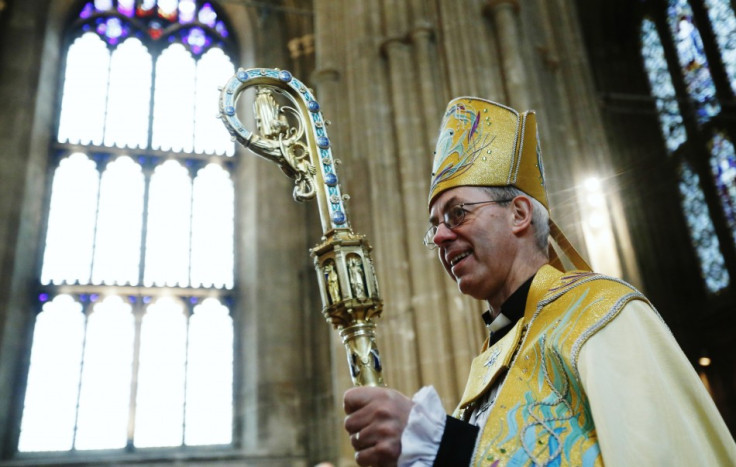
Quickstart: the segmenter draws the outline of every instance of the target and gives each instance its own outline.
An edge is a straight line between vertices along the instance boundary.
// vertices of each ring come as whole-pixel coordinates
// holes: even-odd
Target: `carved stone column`
[[[518,22],[518,16],[519,4],[518,0],[490,0],[486,3],[485,11],[491,18],[496,28],[504,79],[504,85],[507,92],[508,100],[506,104],[520,110],[530,109],[529,91],[525,66],[522,54],[523,49]]]
[[[380,46],[386,61],[390,87],[393,131],[397,144],[396,156],[398,163],[402,195],[400,201],[404,206],[405,215],[401,220],[405,236],[403,243],[408,254],[414,315],[414,324],[419,354],[418,362],[422,384],[434,384],[449,407],[456,399],[455,374],[449,335],[446,331],[448,326],[444,296],[438,286],[441,272],[434,261],[433,255],[426,251],[421,242],[426,226],[427,212],[426,198],[429,182],[428,175],[431,169],[431,152],[424,134],[425,124],[422,118],[422,101],[414,78],[421,79],[414,65],[414,47],[408,40],[408,9],[397,8],[393,2],[383,1],[385,28],[388,37]],[[406,390],[414,391],[417,387]]]

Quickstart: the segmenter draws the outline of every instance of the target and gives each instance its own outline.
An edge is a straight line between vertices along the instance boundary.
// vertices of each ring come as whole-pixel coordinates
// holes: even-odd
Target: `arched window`
[[[212,2],[196,0],[98,0],[83,3],[68,27],[62,73],[58,126],[51,153],[52,173],[45,240],[39,279],[39,313],[36,318],[18,448],[20,452],[104,450],[231,444],[233,424],[233,325],[231,315],[234,280],[235,191],[233,180],[234,144],[217,116],[218,89],[234,72],[235,51],[225,19]]]
[[[723,254],[736,247],[736,187],[734,183],[736,164],[730,126],[722,102],[732,100],[736,82],[736,17],[729,0],[645,0],[649,13],[641,22],[640,37],[643,62],[654,98],[667,151],[678,168],[681,204],[706,289],[711,293],[718,293],[730,285],[732,275]]]

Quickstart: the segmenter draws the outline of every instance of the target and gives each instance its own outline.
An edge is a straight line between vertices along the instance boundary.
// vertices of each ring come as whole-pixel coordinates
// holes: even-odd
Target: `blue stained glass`
[[[641,37],[641,51],[645,67],[655,101],[659,117],[661,129],[669,152],[675,151],[686,139],[686,134],[682,116],[680,112],[673,83],[668,69],[663,47],[655,25],[651,20],[646,19],[642,22]]]
[[[709,291],[715,293],[728,286],[730,279],[720,248],[720,244],[717,237],[700,184],[699,176],[691,169],[687,163],[683,163],[680,167],[680,177],[679,188],[684,212],[690,232],[691,239],[700,263],[701,274]]]
[[[736,16],[730,4],[729,0],[705,0],[708,13],[725,68],[733,90],[736,91]]]
[[[717,133],[711,141],[711,152],[710,165],[726,220],[730,229],[735,245],[736,243],[736,152],[731,141],[725,137],[722,133]]]
[[[222,37],[226,38],[230,35],[226,27],[222,21],[217,21],[216,26],[215,24],[215,29]]]
[[[713,116],[720,112],[720,105],[716,97],[716,91],[705,54],[701,37],[699,32],[693,21],[692,9],[686,0],[670,0],[667,13],[669,24],[674,38],[681,67],[688,92],[696,107],[696,118],[699,123],[703,123],[707,121]]]

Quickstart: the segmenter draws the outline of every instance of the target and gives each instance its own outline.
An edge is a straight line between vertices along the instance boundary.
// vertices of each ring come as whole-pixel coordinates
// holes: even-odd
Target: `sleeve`
[[[471,459],[479,429],[475,426],[453,418],[446,415],[440,399],[435,389],[430,385],[419,390],[413,397],[414,403],[401,439],[402,451],[398,461],[399,467],[440,466],[451,466],[468,465]]]
[[[588,396],[604,463],[608,466],[655,465],[685,465],[736,466],[736,445],[705,387],[659,315],[645,302],[634,300],[625,306],[616,318],[588,340],[580,351],[578,365],[582,384]]]

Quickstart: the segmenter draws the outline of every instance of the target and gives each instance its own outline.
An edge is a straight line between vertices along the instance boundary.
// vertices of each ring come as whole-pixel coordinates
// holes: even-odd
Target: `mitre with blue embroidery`
[[[534,111],[520,112],[497,103],[473,97],[459,97],[449,103],[442,122],[435,151],[429,199],[430,206],[435,197],[447,189],[459,186],[514,186],[536,199],[549,209],[540,147],[538,143],[536,119]]]
[[[461,97],[450,101],[442,121],[435,151],[428,204],[431,205],[436,196],[449,189],[461,186],[514,186],[534,198],[549,210],[541,151],[538,138],[535,112],[531,111],[521,113],[509,107],[490,101],[474,97]],[[590,271],[590,267],[569,242],[557,225],[550,219],[550,234],[575,268]],[[553,248],[549,248],[550,263],[561,270],[566,270]]]

